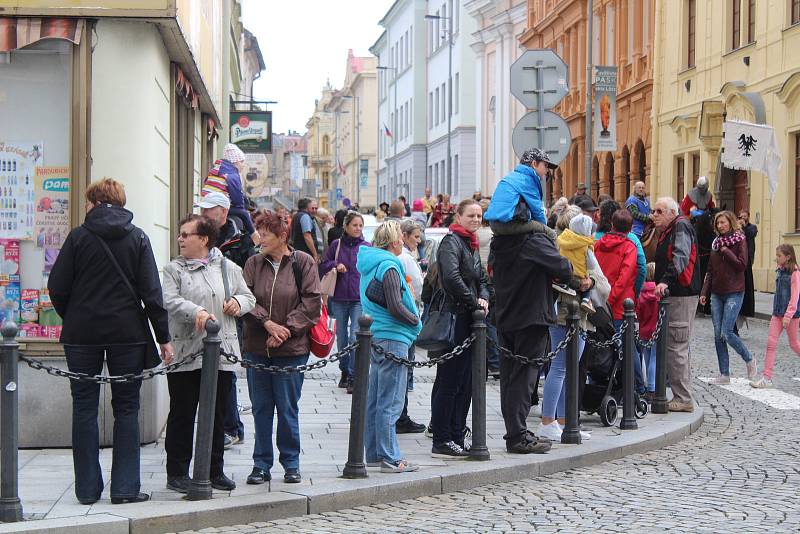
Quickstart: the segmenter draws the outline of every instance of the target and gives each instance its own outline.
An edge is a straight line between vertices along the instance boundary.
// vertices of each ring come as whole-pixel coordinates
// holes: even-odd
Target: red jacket
[[[657,323],[659,298],[655,292],[655,283],[651,281],[646,281],[640,294],[637,304],[637,315],[639,323],[639,337],[643,340],[649,340],[653,334]]]
[[[607,302],[612,311],[613,319],[617,320],[622,319],[624,310],[623,305],[625,298],[635,299],[634,286],[637,273],[637,250],[635,245],[623,234],[612,232],[604,235],[594,246],[595,255],[602,271],[611,285],[611,291]]]

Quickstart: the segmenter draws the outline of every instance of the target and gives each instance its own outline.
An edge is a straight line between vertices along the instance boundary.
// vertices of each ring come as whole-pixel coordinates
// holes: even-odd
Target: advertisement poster
[[[267,111],[230,111],[230,142],[236,144],[244,153],[259,153],[266,154],[272,152],[271,138],[272,134],[272,121],[271,112]]]
[[[33,238],[34,224],[34,178],[36,166],[43,164],[43,143],[9,142],[0,141],[0,238],[29,240]]]
[[[617,151],[617,105],[616,101],[617,83],[617,67],[611,66],[595,66],[595,75],[594,130],[594,151]]]
[[[69,171],[68,167],[36,167],[35,182],[35,221],[36,247],[49,249],[53,248],[59,249],[70,230],[69,206],[70,186]]]

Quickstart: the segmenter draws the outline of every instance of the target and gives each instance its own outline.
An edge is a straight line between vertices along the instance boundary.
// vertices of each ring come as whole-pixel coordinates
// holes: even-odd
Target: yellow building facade
[[[672,0],[668,2],[656,2],[653,108],[653,142],[651,196],[674,196],[679,202],[700,176],[707,176],[718,206],[737,211],[748,209],[751,221],[759,227],[753,271],[756,290],[770,291],[774,290],[774,251],[777,244],[788,243],[800,248],[800,52],[800,6],[793,0]],[[720,165],[723,124],[727,118],[768,125],[774,128],[783,163],[780,168],[777,192],[771,200],[766,175],[756,171],[736,171]]]
[[[332,142],[335,132],[334,116],[327,109],[336,91],[328,83],[323,89],[321,98],[316,100],[314,111],[306,124],[307,134],[308,177],[316,186],[316,194],[310,196],[318,199],[318,205],[325,208],[329,207],[329,195],[333,186],[332,173],[334,169],[333,148]]]

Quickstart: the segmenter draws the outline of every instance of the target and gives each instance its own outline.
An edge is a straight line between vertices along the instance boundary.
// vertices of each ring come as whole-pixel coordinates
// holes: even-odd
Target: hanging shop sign
[[[617,66],[596,66],[595,71],[594,134],[594,151],[617,151]]]
[[[269,111],[230,111],[230,142],[236,144],[244,153],[259,153],[266,154],[272,152],[271,137],[272,139],[272,113]]]

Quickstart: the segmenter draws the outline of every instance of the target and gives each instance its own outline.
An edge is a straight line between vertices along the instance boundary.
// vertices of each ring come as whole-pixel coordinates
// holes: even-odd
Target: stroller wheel
[[[635,409],[635,417],[638,419],[643,419],[647,414],[649,410],[648,404],[644,398],[637,398]]]
[[[603,398],[599,411],[599,414],[603,425],[607,427],[612,426],[616,423],[618,416],[618,406],[616,400],[611,396],[607,396]]]

